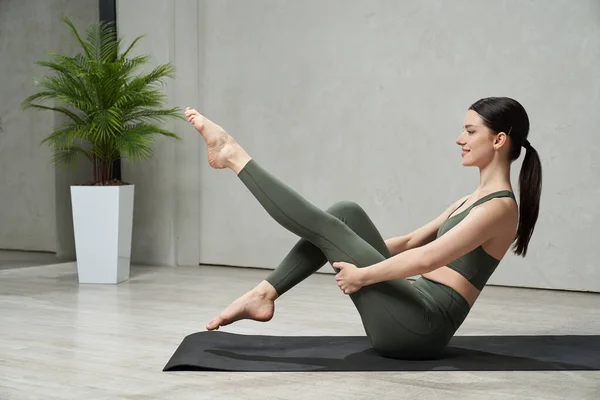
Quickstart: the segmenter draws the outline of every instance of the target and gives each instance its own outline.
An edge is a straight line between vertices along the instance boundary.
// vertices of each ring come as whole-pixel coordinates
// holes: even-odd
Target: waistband
[[[465,298],[452,288],[443,284],[430,280],[424,277],[421,277],[412,284],[418,290],[442,312],[450,321],[454,329],[457,330],[466,318],[471,308]]]

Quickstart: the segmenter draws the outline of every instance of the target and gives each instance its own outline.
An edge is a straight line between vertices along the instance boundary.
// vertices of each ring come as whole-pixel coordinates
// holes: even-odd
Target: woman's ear
[[[508,137],[506,133],[504,132],[499,132],[499,133],[495,135],[494,142],[493,144],[495,149],[498,150],[504,146],[508,141]]]

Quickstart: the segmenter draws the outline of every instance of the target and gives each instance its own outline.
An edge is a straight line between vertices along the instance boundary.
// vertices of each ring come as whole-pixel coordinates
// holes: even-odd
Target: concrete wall
[[[157,137],[154,156],[151,160],[134,164],[123,163],[123,179],[136,184],[132,257],[138,263],[169,265],[198,265],[199,193],[199,147],[186,122],[169,123],[166,128],[173,130],[186,138],[182,143]],[[124,36],[126,46],[137,36],[146,35],[136,47],[135,54],[148,54],[152,56],[152,66],[172,61],[177,67],[177,79],[168,81],[165,90],[168,96],[168,107],[189,103],[197,103],[200,96],[198,71],[200,67],[198,24],[199,8],[198,1],[181,0],[176,2],[157,0],[142,1],[117,1],[117,18],[119,35]],[[141,17],[139,6],[146,10]]]
[[[456,198],[476,188],[477,170],[461,168],[456,140],[467,106],[483,96],[505,95],[517,98],[528,109],[532,123],[531,141],[544,159],[544,188],[540,219],[526,260],[508,256],[492,279],[495,284],[600,291],[597,209],[599,166],[594,130],[600,123],[600,19],[600,3],[590,0],[573,3],[565,1],[493,2],[383,1],[278,1],[122,0],[117,3],[119,30],[127,45],[137,35],[146,34],[137,51],[152,54],[155,63],[174,62],[179,77],[166,86],[170,105],[195,106],[227,129],[265,167],[323,209],[339,199],[353,199],[365,207],[385,237],[402,234],[428,222]],[[136,184],[133,253],[135,262],[172,265],[222,264],[274,268],[297,239],[273,222],[231,172],[209,169],[202,141],[184,121],[168,125],[184,137],[183,143],[158,139],[153,160],[123,167],[124,179]],[[2,202],[0,247],[45,249],[70,248],[67,184],[80,176],[57,173],[47,166],[48,151],[37,145],[54,119],[38,114],[34,120],[19,112],[18,103],[28,91],[33,60],[41,59],[51,44],[52,15],[68,8],[81,21],[97,20],[97,2],[48,1],[31,11],[23,1],[1,1],[0,6],[2,97],[0,118],[4,121],[0,165]],[[25,40],[25,34],[34,31],[39,41]],[[518,161],[513,172],[515,186],[520,165]],[[26,133],[16,140],[18,130]]]
[[[56,0],[40,1],[0,0],[0,117],[4,129],[0,136],[0,203],[2,207],[0,214],[0,248],[58,252],[69,236],[57,235],[57,231],[64,231],[65,214],[70,219],[70,202],[68,194],[68,183],[82,172],[57,171],[49,162],[52,152],[40,143],[60,121],[50,112],[22,112],[20,102],[33,92],[32,79],[48,70],[35,66],[34,62],[45,59],[48,51],[68,51],[74,47],[71,37],[60,20],[63,14],[69,15],[79,29],[98,19],[98,0]]]
[[[512,96],[526,106],[532,122],[531,141],[540,152],[544,165],[544,187],[540,219],[526,260],[509,255],[491,280],[496,284],[600,291],[600,274],[597,270],[599,222],[597,181],[599,148],[593,139],[595,127],[600,124],[600,19],[600,2],[589,0],[573,4],[567,1],[492,2],[386,1],[211,1],[123,0],[118,2],[119,31],[129,40],[140,34],[149,35],[139,51],[152,53],[157,62],[173,61],[180,75],[168,88],[171,104],[195,106],[226,128],[260,163],[321,208],[341,199],[354,199],[368,211],[385,237],[400,235],[423,224],[440,213],[453,200],[473,190],[478,184],[477,170],[461,167],[459,150],[455,143],[467,107],[482,96]],[[274,268],[297,239],[272,221],[231,172],[209,169],[202,142],[185,122],[171,126],[186,139],[183,144],[158,143],[157,157],[147,163],[125,167],[125,177],[137,183],[134,252],[139,261],[185,265],[203,263]],[[521,161],[513,170],[515,186]]]

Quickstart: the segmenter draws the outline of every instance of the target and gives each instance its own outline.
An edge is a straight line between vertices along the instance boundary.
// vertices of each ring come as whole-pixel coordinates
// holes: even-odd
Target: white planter
[[[71,192],[74,232],[79,283],[116,284],[129,279],[133,219],[134,185],[125,185],[121,186],[71,186]]]

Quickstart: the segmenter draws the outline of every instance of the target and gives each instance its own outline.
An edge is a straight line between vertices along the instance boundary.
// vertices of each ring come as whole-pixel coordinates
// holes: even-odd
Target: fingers
[[[332,264],[335,267],[340,269],[339,273],[335,275],[336,284],[344,294],[351,294],[354,292],[349,286],[348,280],[346,276],[348,271],[343,271],[344,267],[349,264],[342,262],[337,262]]]
[[[350,289],[348,288],[347,284],[346,284],[342,282],[338,279],[335,279],[338,281],[337,285],[344,294],[350,294],[352,293]]]
[[[348,295],[353,293],[354,292],[350,289],[346,288],[341,288],[341,290],[344,294]]]

